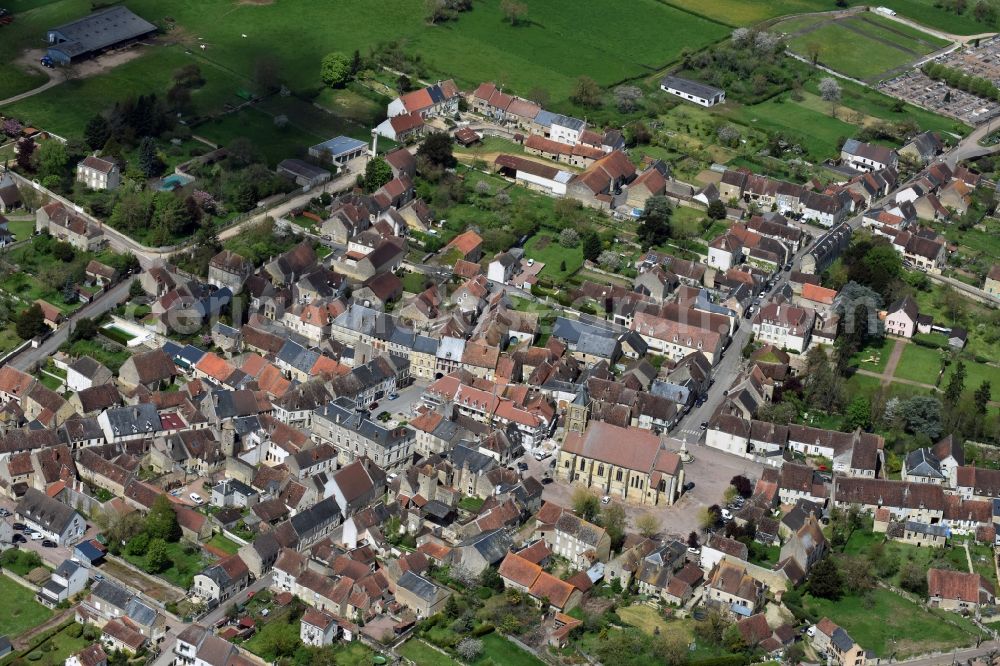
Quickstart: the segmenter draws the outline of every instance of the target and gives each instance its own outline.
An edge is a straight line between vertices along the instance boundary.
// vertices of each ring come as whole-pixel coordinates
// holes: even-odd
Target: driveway
[[[40,556],[44,563],[53,568],[58,567],[65,559],[72,559],[74,546],[68,546],[46,547],[42,546],[42,540],[33,540],[29,538],[27,543],[16,544],[20,550],[36,552]],[[96,537],[101,531],[93,524],[88,524],[87,529],[80,541],[84,541]],[[13,499],[0,499],[0,506],[13,513],[16,503]],[[0,520],[12,524],[17,521],[12,515]]]

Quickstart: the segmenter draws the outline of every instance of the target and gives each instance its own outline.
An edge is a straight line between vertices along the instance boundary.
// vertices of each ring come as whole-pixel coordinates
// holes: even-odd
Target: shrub
[[[471,636],[475,637],[479,637],[495,632],[495,627],[489,623],[485,623],[474,628],[471,633]]]

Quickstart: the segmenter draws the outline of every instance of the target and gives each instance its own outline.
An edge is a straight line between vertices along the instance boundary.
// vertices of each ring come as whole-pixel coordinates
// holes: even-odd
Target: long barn
[[[115,6],[91,14],[75,21],[48,30],[47,37],[48,46],[47,55],[56,62],[66,64],[84,59],[144,37],[156,31],[156,26],[135,14],[125,6]]]

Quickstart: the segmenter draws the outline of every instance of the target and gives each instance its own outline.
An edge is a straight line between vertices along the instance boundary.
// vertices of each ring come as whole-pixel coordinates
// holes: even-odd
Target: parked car
[[[15,533],[12,538],[12,542],[16,544],[19,543],[27,543],[27,540],[23,534]]]
[[[17,531],[23,531],[26,529],[26,525],[22,523],[18,522],[14,522],[16,523],[13,523],[13,529]]]
[[[611,501],[611,497],[607,495],[606,495],[601,498],[601,503],[605,505],[609,504]]]
[[[729,510],[724,508],[721,512],[723,520],[732,520],[733,516],[733,515]]]
[[[550,477],[544,477],[541,481],[542,486],[543,485],[547,485],[552,484],[554,480]]]
[[[48,539],[46,539],[42,541],[42,545],[43,547],[52,548],[56,547],[57,544],[53,541]]]
[[[378,402],[373,402],[369,405],[369,409],[373,411],[378,408],[379,404]]]
[[[699,426],[700,429],[703,430],[707,430],[708,424],[708,422],[701,422]]]
[[[518,462],[516,466],[519,470],[523,471],[527,471],[528,470],[528,466],[526,463],[522,462]]]
[[[200,505],[204,503],[203,498],[199,494],[195,493],[191,493],[189,496],[190,498],[195,504]]]
[[[93,579],[97,581],[103,581],[105,578],[102,574],[98,573],[93,574]]]
[[[0,507],[0,517],[7,517],[11,515],[12,515],[10,511],[8,509]]]
[[[41,533],[35,532],[31,534],[31,540],[42,540],[45,538],[44,537]]]
[[[392,401],[398,399],[399,396],[398,393],[393,392],[395,393],[390,393],[387,397],[388,400]]]

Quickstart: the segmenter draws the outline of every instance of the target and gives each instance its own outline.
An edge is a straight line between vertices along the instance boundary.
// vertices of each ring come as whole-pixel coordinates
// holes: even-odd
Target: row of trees
[[[943,81],[949,86],[987,99],[1000,100],[1000,89],[989,79],[970,75],[958,69],[946,66],[930,60],[922,66],[922,72],[932,79]]]

